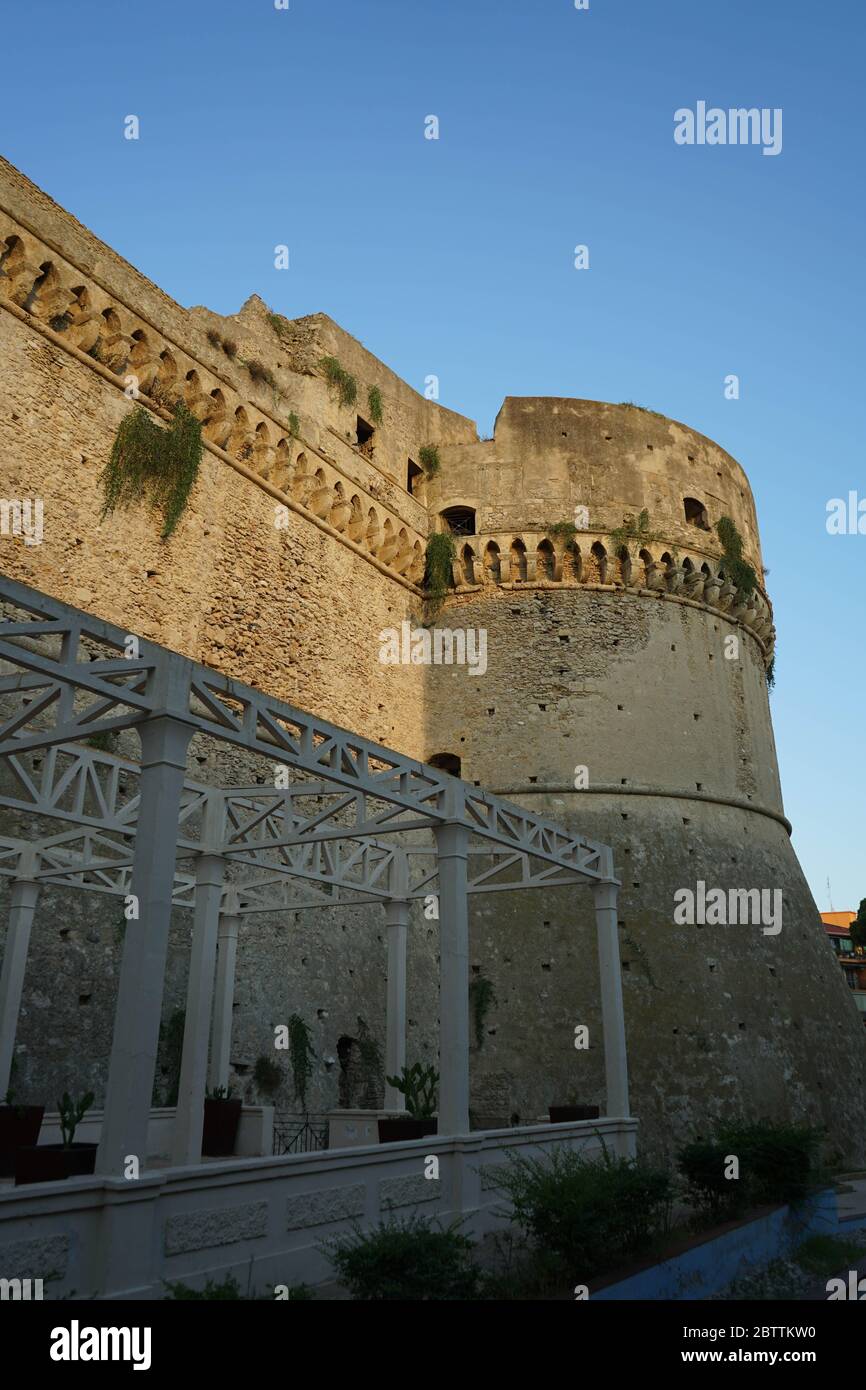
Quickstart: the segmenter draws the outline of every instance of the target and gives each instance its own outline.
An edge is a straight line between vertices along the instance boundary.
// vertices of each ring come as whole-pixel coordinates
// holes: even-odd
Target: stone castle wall
[[[710,440],[647,410],[582,401],[508,399],[490,441],[479,441],[473,423],[422,398],[324,315],[279,320],[254,296],[232,317],[176,305],[7,165],[0,163],[0,497],[43,497],[46,535],[41,546],[0,538],[4,572],[415,757],[459,756],[463,775],[612,845],[623,886],[621,946],[634,1111],[652,1148],[723,1113],[791,1113],[828,1125],[837,1154],[860,1161],[865,1136],[863,1028],[822,932],[784,822],[766,684],[775,637],[751,492],[740,465]],[[477,1116],[534,1118],[559,1099],[603,1099],[594,931],[585,894],[560,890],[475,897],[471,908],[472,971],[493,980],[497,998],[472,1057],[472,1103]],[[249,1091],[254,1057],[268,1050],[273,1026],[297,1011],[310,1021],[320,1062],[310,1091],[312,1108],[335,1105],[340,1091],[339,1038],[356,1035],[358,1014],[384,1038],[384,922],[379,908],[245,918],[240,939],[233,1051],[236,1080]],[[85,1082],[100,1091],[107,1064],[122,932],[113,903],[51,888],[41,901],[19,1035],[23,1090],[38,1097]],[[154,518],[135,508],[100,521],[99,473],[126,410],[129,379],[158,418],[180,397],[203,423],[206,449],[199,481],[175,535],[161,542]],[[450,507],[474,513],[473,533],[458,538],[453,591],[436,622],[487,633],[488,671],[380,663],[378,632],[422,617],[423,546]],[[673,927],[673,892],[700,879],[720,887],[781,887],[786,924],[777,938],[754,927]],[[409,964],[409,1058],[436,1057],[436,927],[413,909]],[[252,785],[271,776],[263,761],[194,741],[189,767],[198,780]],[[760,583],[747,599],[730,582],[714,526],[722,514],[734,519]],[[179,911],[174,922],[164,1017],[183,1006],[191,915]],[[358,379],[358,401],[342,405],[320,365],[330,355]],[[438,445],[441,472],[407,486],[423,444]],[[632,537],[610,534],[645,509],[646,528]],[[573,1050],[574,1024],[590,1024],[590,1053]],[[368,391],[381,392],[385,419],[373,427]],[[138,740],[125,734],[117,749],[134,758]],[[566,526],[584,504],[589,515],[571,535]],[[574,769],[585,765],[590,785],[576,791]]]

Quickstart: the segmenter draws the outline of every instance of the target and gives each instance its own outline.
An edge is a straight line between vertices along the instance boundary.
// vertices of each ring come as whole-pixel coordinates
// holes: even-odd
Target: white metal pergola
[[[35,817],[39,833],[32,841],[0,835],[0,873],[12,879],[9,924],[0,980],[0,1095],[8,1085],[32,924],[40,888],[47,884],[137,899],[138,913],[125,932],[97,1173],[119,1175],[128,1154],[145,1158],[172,906],[193,909],[193,931],[173,1163],[199,1163],[210,1039],[210,1085],[227,1084],[238,926],[241,915],[380,902],[387,925],[386,1071],[397,1074],[405,1062],[407,928],[411,900],[437,895],[440,939],[439,1135],[456,1136],[469,1131],[468,895],[584,884],[595,894],[608,1117],[628,1117],[627,1069],[612,851],[445,773],[367,740],[21,584],[0,577],[0,806]],[[258,753],[290,771],[278,777],[289,785],[223,788],[188,779],[187,749],[197,733]],[[142,755],[138,764],[76,741],[131,727],[139,734]],[[385,1106],[399,1108],[399,1096],[388,1088]]]

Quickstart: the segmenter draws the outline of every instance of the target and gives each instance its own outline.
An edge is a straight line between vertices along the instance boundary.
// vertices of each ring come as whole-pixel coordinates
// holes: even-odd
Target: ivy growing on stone
[[[456,553],[454,539],[450,532],[436,532],[428,538],[425,554],[425,565],[424,588],[428,599],[437,607],[441,605],[452,583],[452,571]]]
[[[476,1043],[479,1049],[483,1047],[485,1022],[490,1010],[497,1001],[495,990],[492,981],[481,974],[472,979],[469,985],[469,1001],[472,1014]]]
[[[338,359],[332,356],[326,356],[321,359],[319,364],[330,386],[337,391],[341,404],[346,405],[353,405],[357,399],[357,382],[355,377],[343,368]]]
[[[383,402],[381,392],[377,385],[368,389],[368,407],[370,418],[374,424],[381,424],[383,417]]]
[[[317,1054],[312,1047],[311,1032],[305,1020],[299,1014],[292,1014],[288,1022],[290,1064],[295,1098],[299,1100],[305,1112],[307,1088],[313,1069],[312,1063]]]
[[[174,404],[172,422],[166,429],[158,425],[150,413],[140,406],[124,417],[117,431],[109,459],[98,480],[103,492],[102,519],[119,507],[127,507],[144,499],[163,518],[162,539],[167,539],[175,528],[197,480],[203,449],[201,425],[181,400]]]
[[[615,553],[624,548],[628,550],[631,542],[649,542],[655,538],[650,530],[649,513],[643,508],[636,519],[633,514],[625,515],[621,526],[610,531],[610,539]]]
[[[742,594],[747,597],[753,593],[758,583],[756,572],[742,557],[743,540],[734,522],[728,516],[722,516],[717,523],[716,530],[723,549],[725,574]]]
[[[428,479],[433,477],[440,471],[441,463],[438,448],[435,444],[429,444],[421,447],[419,451],[419,459]]]
[[[564,540],[565,550],[573,550],[575,546],[575,537],[579,528],[572,521],[563,520],[557,522],[549,523],[544,526],[545,533],[551,538]]]

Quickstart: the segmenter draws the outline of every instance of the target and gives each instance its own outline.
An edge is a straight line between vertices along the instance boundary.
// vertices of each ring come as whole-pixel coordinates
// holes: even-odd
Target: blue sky
[[[286,12],[267,0],[153,0],[138,9],[105,0],[50,1],[38,11],[15,5],[4,13],[3,153],[178,301],[232,313],[254,291],[289,316],[325,310],[420,390],[429,372],[440,376],[442,403],[472,416],[487,433],[505,394],[546,394],[635,401],[683,420],[718,441],[745,465],[755,493],[779,636],[773,708],[785,798],[798,852],[820,906],[854,907],[866,891],[862,797],[866,776],[862,723],[865,536],[827,536],[827,499],[866,489],[864,470],[863,68],[866,6],[855,0],[594,0],[580,13],[571,0],[292,0]],[[767,158],[758,147],[680,147],[673,142],[673,111],[703,99],[711,105],[783,108],[783,153]],[[273,246],[290,245],[291,271],[273,270]],[[573,270],[575,244],[590,246],[590,271]],[[724,399],[725,374],[741,377],[741,399]],[[141,119],[140,140],[122,138],[129,113]],[[423,139],[424,117],[440,119],[440,140]]]

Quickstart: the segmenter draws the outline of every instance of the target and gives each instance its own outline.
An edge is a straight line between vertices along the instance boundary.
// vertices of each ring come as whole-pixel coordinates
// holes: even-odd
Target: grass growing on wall
[[[722,516],[717,523],[716,530],[724,551],[724,568],[726,574],[741,593],[747,597],[753,593],[758,583],[755,569],[742,558],[743,540],[734,522],[728,516]]]
[[[98,480],[103,492],[102,520],[119,507],[126,508],[142,500],[163,517],[162,539],[167,539],[175,529],[197,480],[203,449],[201,425],[181,400],[174,404],[172,423],[163,429],[143,407],[138,407],[125,417],[118,428],[109,459]]]
[[[341,404],[346,405],[353,405],[357,399],[357,382],[355,377],[343,368],[340,362],[334,356],[326,356],[321,359],[319,364],[330,386],[337,391]]]
[[[435,444],[429,444],[421,447],[419,451],[419,460],[421,465],[425,472],[428,479],[432,478],[440,471],[441,463],[438,448]]]
[[[374,424],[381,424],[383,417],[383,402],[381,392],[378,387],[374,386],[368,390],[368,409],[370,418]]]
[[[655,538],[650,531],[648,511],[643,508],[636,519],[632,514],[625,515],[621,526],[610,531],[610,538],[616,554],[621,548],[629,549],[629,543],[638,541],[646,543]]]
[[[437,607],[441,605],[452,583],[452,569],[456,554],[456,549],[453,537],[449,532],[431,534],[426,545],[424,587],[428,599]]]

